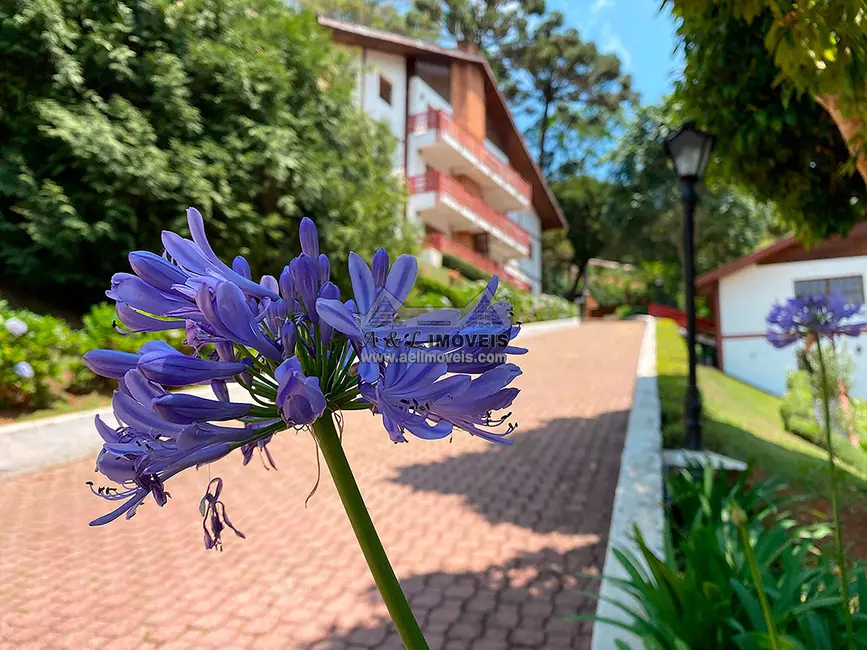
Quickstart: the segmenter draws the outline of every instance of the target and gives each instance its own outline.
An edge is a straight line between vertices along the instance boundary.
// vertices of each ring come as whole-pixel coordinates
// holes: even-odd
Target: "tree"
[[[502,63],[502,51],[505,45],[515,40],[521,32],[526,31],[529,19],[533,16],[541,16],[545,9],[544,0],[415,0],[411,16],[416,20],[432,22],[440,24],[459,46],[471,46],[476,48],[488,57],[499,79],[504,81],[506,73]]]
[[[833,71],[821,84],[805,71],[797,84],[790,77],[805,66],[788,63],[782,72],[778,65],[799,50],[790,45],[781,21],[758,0],[742,3],[751,13],[739,18],[731,4],[713,1],[673,2],[673,11],[680,19],[678,30],[686,64],[684,78],[675,92],[685,112],[697,117],[701,126],[716,134],[721,175],[742,186],[760,201],[773,201],[788,224],[805,240],[818,240],[839,232],[846,232],[852,223],[863,218],[865,193],[864,178],[851,174],[850,139],[848,144],[829,114],[801,90],[813,92],[825,88],[817,97],[840,98],[847,81],[837,65],[825,67]],[[863,37],[850,48],[851,58],[845,56],[850,81],[856,82],[866,62],[858,54],[866,46]],[[807,4],[842,7],[851,6],[849,0]],[[798,29],[804,14],[795,11],[791,29]],[[842,103],[850,106],[860,101],[854,92]],[[838,44],[851,43],[853,38],[845,35]],[[770,43],[777,59],[767,49]],[[822,57],[837,55],[823,52]]]
[[[428,40],[437,40],[440,34],[440,20],[432,18],[425,14],[403,6],[404,3],[399,3],[392,0],[301,0],[301,6],[315,13],[346,21],[371,27],[404,34]]]
[[[551,229],[542,232],[542,261],[541,265],[542,275],[542,291],[547,294],[565,297],[569,296],[574,282],[575,269],[573,248],[565,234],[563,229]]]
[[[670,267],[680,267],[682,259],[682,209],[678,183],[663,148],[663,141],[670,131],[670,124],[677,124],[675,105],[641,108],[627,127],[610,159],[612,170],[610,201],[601,228],[609,236],[606,252],[620,260],[645,265],[649,262],[660,262]],[[696,271],[701,273],[752,251],[783,233],[774,207],[758,201],[727,184],[725,178],[720,176],[716,165],[711,165],[696,213]]]
[[[608,137],[613,122],[623,107],[637,98],[631,89],[631,76],[622,74],[620,62],[616,55],[599,53],[594,43],[584,42],[575,28],[564,28],[564,16],[554,11],[530,30],[526,30],[517,41],[504,46],[504,58],[510,71],[510,81],[505,91],[515,107],[529,116],[531,123],[527,135],[536,152],[540,167],[547,175],[567,173],[586,165],[588,158],[596,151],[599,139]]]
[[[355,106],[353,68],[316,25],[314,16],[293,14],[281,0],[20,0],[3,0],[0,13],[0,277],[48,300],[84,307],[98,297],[113,272],[127,270],[126,255],[132,248],[158,249],[160,229],[183,229],[184,208],[194,204],[208,216],[209,235],[217,251],[241,251],[258,272],[278,272],[297,247],[297,221],[305,214],[317,221],[328,249],[343,252],[333,263],[337,279],[346,280],[346,256],[351,248],[369,256],[377,246],[395,242],[405,197],[391,170],[394,141],[386,127],[366,119]]]
[[[682,204],[677,179],[664,151],[663,142],[673,125],[681,121],[678,105],[666,100],[662,105],[639,108],[605,161],[611,173],[604,180],[582,174],[553,181],[552,187],[568,223],[567,231],[557,231],[543,238],[543,262],[546,289],[573,299],[577,296],[589,259],[602,256],[639,265],[650,280],[660,279],[667,295],[677,295],[682,283]],[[773,204],[758,201],[738,188],[730,186],[720,174],[720,164],[710,167],[696,215],[696,267],[699,274],[752,251],[786,233]]]
[[[862,0],[830,0],[796,3],[786,0],[668,0],[675,15],[692,24],[711,20],[728,22],[731,18],[761,26],[764,46],[779,70],[779,80],[784,80],[800,92],[807,92],[829,113],[848,145],[863,180],[867,183],[867,4]]]
[[[581,281],[585,274],[589,260],[602,252],[609,240],[605,227],[605,214],[612,189],[608,183],[590,176],[577,175],[554,182],[552,188],[568,223],[566,231],[556,231],[544,242],[543,255],[547,258],[549,273],[559,272],[560,277],[566,276],[571,281],[570,285],[561,287],[562,294],[571,300],[578,296]],[[568,241],[568,247],[562,244]]]

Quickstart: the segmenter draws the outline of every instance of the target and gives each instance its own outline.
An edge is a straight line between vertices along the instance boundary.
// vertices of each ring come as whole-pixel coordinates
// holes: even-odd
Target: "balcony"
[[[425,239],[425,245],[444,254],[456,257],[491,275],[497,274],[500,279],[522,290],[529,291],[532,287],[525,281],[511,275],[508,271],[480,253],[456,241],[441,233],[429,233]]]
[[[496,250],[492,251],[494,257],[505,259],[520,257],[527,257],[530,253],[530,234],[501,213],[495,210],[483,200],[471,194],[456,180],[440,172],[432,171],[409,179],[409,189],[411,196],[411,207],[422,221],[443,232],[461,231],[474,233],[485,232],[491,234]]]
[[[410,116],[408,130],[425,161],[430,167],[452,175],[465,175],[479,184],[486,202],[498,211],[521,210],[530,205],[532,192],[531,185],[506,163],[501,160],[485,147],[484,142],[475,137],[458,124],[445,111],[430,109],[423,113]]]

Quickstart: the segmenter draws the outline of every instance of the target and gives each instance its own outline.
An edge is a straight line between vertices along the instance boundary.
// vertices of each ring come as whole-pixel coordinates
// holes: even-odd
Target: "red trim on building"
[[[450,64],[455,61],[467,62],[481,66],[484,72],[485,90],[486,97],[491,97],[493,101],[486,101],[486,109],[495,119],[508,125],[507,139],[515,145],[508,152],[512,165],[522,177],[531,180],[533,205],[541,223],[542,229],[565,228],[567,224],[561,209],[534,157],[529,150],[509,108],[505,96],[500,89],[493,71],[486,57],[481,52],[471,52],[455,48],[445,48],[417,39],[386,31],[322,16],[318,16],[319,25],[331,30],[334,41],[353,46],[374,48],[382,51],[442,63]]]
[[[410,194],[437,192],[437,204],[441,201],[443,195],[449,196],[492,226],[496,228],[515,241],[519,245],[529,249],[530,243],[530,234],[503,214],[495,210],[482,200],[471,194],[455,179],[439,171],[430,171],[426,173],[411,177],[408,183]]]
[[[504,268],[500,266],[482,254],[450,238],[442,233],[427,233],[425,240],[425,245],[442,253],[455,256],[474,266],[483,272],[494,275],[520,289],[527,291],[531,291],[531,285],[523,280],[512,275]]]
[[[651,302],[648,306],[648,314],[658,318],[668,318],[673,320],[678,323],[681,327],[686,327],[686,314],[678,309],[669,306]],[[715,335],[716,329],[714,321],[710,319],[700,318],[696,318],[696,326],[697,332],[708,335]]]
[[[526,181],[511,167],[496,157],[485,147],[484,143],[470,133],[456,122],[445,111],[434,109],[430,109],[424,113],[413,115],[408,119],[408,133],[423,133],[429,130],[435,130],[437,134],[437,140],[442,140],[443,136],[448,135],[455,139],[459,144],[470,152],[475,158],[501,177],[529,202],[532,196],[532,185]]]

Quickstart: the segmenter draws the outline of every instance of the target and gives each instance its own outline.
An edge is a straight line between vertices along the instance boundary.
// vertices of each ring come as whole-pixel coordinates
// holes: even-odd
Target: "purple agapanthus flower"
[[[275,370],[274,375],[278,383],[276,402],[285,420],[295,426],[311,424],[323,414],[327,405],[326,400],[319,385],[319,378],[305,376],[300,361],[294,356],[285,361]]]
[[[416,258],[406,255],[400,256],[389,271],[387,253],[381,248],[374,257],[376,275],[362,258],[350,251],[348,266],[354,299],[344,303],[339,300],[323,296],[317,302],[317,312],[328,325],[347,336],[361,357],[358,369],[359,376],[365,381],[375,382],[381,370],[379,363],[365,358],[383,352],[382,348],[376,345],[375,339],[365,335],[364,329],[377,314],[375,313],[376,299],[384,292],[388,295],[392,305],[399,305],[406,299],[417,277],[418,265]]]
[[[509,407],[519,391],[515,388],[506,387],[522,372],[515,364],[504,364],[484,372],[475,378],[465,374],[448,374],[448,363],[429,363],[421,362],[389,363],[384,373],[375,386],[361,382],[361,394],[373,404],[382,417],[384,426],[394,442],[406,442],[405,430],[422,439],[436,439],[448,436],[456,427],[492,442],[512,444],[506,436],[513,431],[515,425],[509,425],[503,434],[480,427],[498,427],[507,422],[508,416],[493,417],[491,413]],[[405,355],[411,357],[410,349],[405,346],[396,351],[396,356]]]
[[[857,337],[867,325],[867,323],[851,320],[860,313],[863,305],[859,303],[850,303],[838,292],[827,294],[788,299],[784,304],[775,304],[767,316],[768,327],[766,337],[774,347],[782,348],[809,337],[834,339],[839,336],[848,336]]]
[[[129,519],[132,515],[150,493],[159,506],[166,505],[168,494],[164,488],[164,482],[184,469],[214,461],[228,454],[234,447],[248,439],[250,435],[244,428],[219,426],[206,423],[179,424],[168,421],[152,408],[153,402],[169,394],[161,386],[148,380],[139,370],[133,369],[126,374],[112,400],[112,408],[119,426],[113,428],[97,415],[95,419],[96,428],[105,443],[97,458],[97,469],[110,480],[121,485],[123,489],[103,488],[94,491],[107,500],[124,502],[113,511],[93,521],[90,525],[99,525],[110,522],[124,513]]]
[[[496,276],[466,315],[453,308],[437,314],[466,336],[444,342],[417,340],[389,348],[364,334],[394,329],[401,333],[426,334],[423,320],[400,322],[399,313],[419,274],[416,258],[401,254],[392,264],[386,250],[377,250],[370,265],[352,251],[348,266],[352,297],[342,296],[340,287],[332,279],[332,264],[320,247],[316,226],[306,217],[299,225],[300,254],[289,261],[278,275],[261,275],[258,283],[248,262],[238,255],[227,266],[217,256],[206,237],[202,215],[192,207],[186,212],[191,240],[171,232],[162,232],[163,252],[134,251],[128,255],[132,273],[116,273],[106,294],[116,301],[118,318],[130,331],[150,333],[183,328],[190,355],[159,341],[148,342],[136,354],[100,349],[86,353],[85,362],[96,374],[119,380],[112,404],[118,425],[114,427],[97,417],[96,426],[105,443],[97,459],[97,470],[121,487],[102,487],[93,491],[120,506],[91,523],[98,526],[125,514],[129,518],[149,495],[160,506],[167,504],[166,482],[182,470],[212,462],[238,449],[245,465],[257,450],[275,467],[268,445],[279,432],[292,428],[311,430],[319,420],[345,409],[369,409],[380,415],[389,437],[396,442],[406,442],[405,432],[422,439],[443,439],[459,429],[493,442],[506,443],[514,427],[501,412],[510,406],[519,390],[509,385],[521,371],[505,357],[526,351],[510,344],[520,329],[512,323],[510,305],[495,300]],[[214,478],[201,502],[206,547],[221,548],[220,534],[227,526],[242,536],[229,522],[221,499],[222,481]],[[166,388],[210,383],[215,399],[184,393],[169,393]],[[250,399],[237,399],[232,383],[244,388]],[[433,361],[416,355],[425,352],[443,357]]]

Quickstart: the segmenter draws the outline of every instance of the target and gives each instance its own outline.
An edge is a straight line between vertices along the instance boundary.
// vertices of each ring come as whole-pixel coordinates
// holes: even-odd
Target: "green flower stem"
[[[359,544],[390,615],[407,650],[430,650],[426,642],[384,550],[345,455],[330,412],[326,414],[313,424],[314,434],[334,482]]]
[[[771,650],[780,650],[777,634],[767,596],[759,569],[751,543],[746,525],[742,524],[737,526],[741,536],[753,580],[756,586],[758,596],[768,631]]]
[[[816,341],[818,359],[820,368],[824,416],[825,435],[828,454],[828,466],[831,488],[831,502],[833,514],[835,543],[838,567],[840,573],[844,620],[846,625],[848,646],[853,648],[853,626],[850,605],[851,605],[848,579],[843,541],[843,532],[839,514],[837,469],[834,458],[830,414],[830,398],[828,387],[827,371],[822,350],[821,341]]]

